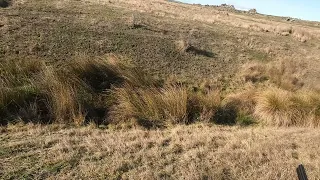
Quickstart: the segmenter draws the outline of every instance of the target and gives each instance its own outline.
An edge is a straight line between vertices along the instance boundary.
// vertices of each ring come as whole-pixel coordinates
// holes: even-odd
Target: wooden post
[[[298,175],[298,179],[301,180],[308,180],[308,178],[304,167],[301,163],[301,166],[300,164],[296,170]]]

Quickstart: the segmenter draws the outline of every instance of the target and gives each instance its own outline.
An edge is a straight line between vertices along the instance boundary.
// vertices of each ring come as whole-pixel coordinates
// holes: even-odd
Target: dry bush
[[[275,32],[280,35],[285,36],[289,36],[291,33],[292,35],[293,29],[291,26],[285,25],[277,25],[275,29]]]
[[[183,53],[187,51],[191,46],[190,42],[186,40],[178,40],[176,41],[175,42],[176,50],[181,53]]]
[[[204,93],[202,92],[190,92],[189,95],[188,100],[189,98],[188,107],[189,120],[194,121],[208,122],[213,119],[220,106],[221,100],[220,92],[218,91],[209,91]]]
[[[179,87],[169,87],[160,89],[153,87],[146,88],[134,87],[128,84],[120,88],[113,88],[113,94],[116,100],[116,103],[111,110],[109,119],[114,122],[121,123],[125,123],[129,120],[134,120],[140,125],[147,127],[158,127],[165,126],[171,124],[184,123],[187,119],[187,92],[185,88]]]
[[[282,61],[271,62],[267,64],[261,63],[248,63],[243,65],[240,73],[240,77],[242,77],[245,82],[260,83],[267,81],[276,85],[284,89],[294,91],[302,88],[304,84],[301,80],[301,77],[303,73],[304,67],[303,63],[298,61],[290,60],[280,60]]]
[[[238,93],[236,93],[228,95],[227,96],[223,101],[224,106],[229,107],[234,107],[237,111],[238,112],[248,115],[254,114],[253,113],[256,105],[256,101],[255,97],[257,96],[258,92],[256,89],[251,89]]]
[[[272,82],[273,83],[282,88],[288,90],[296,90],[301,88],[304,84],[301,80],[301,78],[303,71],[304,66],[302,62],[293,60],[282,60],[279,62],[273,62],[269,64],[268,65],[267,73],[269,77]]]
[[[77,120],[76,124],[82,124],[84,121],[79,123],[79,117],[84,116],[81,111],[81,107],[77,99],[77,94],[76,87],[73,87],[71,82],[66,81],[65,77],[59,74],[52,69],[52,67],[46,67],[45,71],[41,75],[39,81],[37,85],[40,90],[40,94],[43,96],[43,100],[46,106],[48,113],[48,118],[52,120],[52,122],[63,123],[69,123],[76,119]]]
[[[241,69],[243,70],[240,72],[240,76],[242,77],[245,82],[251,82],[255,83],[258,82],[262,82],[268,79],[266,72],[266,67],[264,64],[260,63],[246,63],[248,64],[244,64]]]
[[[319,127],[319,120],[320,97],[319,93],[313,92],[305,92],[303,91],[294,93],[281,89],[275,88],[273,89],[267,90],[258,95],[257,99],[257,103],[254,114],[263,122],[268,125],[281,126],[298,126]]]
[[[300,28],[297,28],[293,29],[292,37],[293,35],[293,37],[301,42],[306,42],[306,41],[311,39],[311,37],[310,33],[307,32],[307,31]]]

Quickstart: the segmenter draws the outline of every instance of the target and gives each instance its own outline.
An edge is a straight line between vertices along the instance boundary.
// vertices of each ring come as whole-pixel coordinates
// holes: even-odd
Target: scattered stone
[[[257,14],[257,10],[255,9],[251,9],[247,12],[250,14]]]
[[[219,6],[227,9],[235,10],[235,9],[234,5],[222,4]]]
[[[295,22],[297,20],[293,18],[286,18],[286,21],[289,22]]]

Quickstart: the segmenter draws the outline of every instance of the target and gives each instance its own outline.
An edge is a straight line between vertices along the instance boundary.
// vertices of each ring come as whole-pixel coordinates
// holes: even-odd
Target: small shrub
[[[212,120],[220,105],[221,101],[221,99],[219,91],[210,91],[206,92],[190,92],[189,94],[188,101],[188,109],[189,119],[191,122],[196,121],[208,122]]]
[[[37,85],[44,99],[42,100],[44,101],[49,114],[49,116],[52,122],[65,123],[73,121],[74,117],[79,116],[77,112],[80,112],[80,106],[76,98],[77,91],[72,85],[72,83],[65,81],[64,76],[60,75],[51,68],[47,67],[40,77],[39,82]]]
[[[178,40],[176,41],[175,42],[176,50],[181,53],[183,53],[187,51],[191,46],[190,42],[186,40]]]
[[[292,37],[293,35],[293,37],[301,42],[306,42],[306,41],[311,39],[311,35],[305,30],[297,28],[296,27],[293,31]]]
[[[281,88],[288,90],[295,91],[302,88],[304,84],[300,77],[301,77],[303,71],[304,65],[302,62],[290,60],[282,60],[275,62],[271,62],[267,64],[261,63],[250,63],[243,65],[240,75],[245,82],[259,83],[263,83],[268,82],[276,85]]]

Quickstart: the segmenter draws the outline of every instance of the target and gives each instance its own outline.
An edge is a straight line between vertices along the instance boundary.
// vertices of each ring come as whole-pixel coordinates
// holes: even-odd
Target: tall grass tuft
[[[320,116],[319,115],[320,101],[320,97],[319,93],[313,92],[304,91],[300,91],[295,93],[279,89],[275,89],[267,90],[257,96],[257,104],[254,112],[257,117],[262,120],[265,124],[277,126],[292,126],[315,127],[319,127]]]
[[[46,107],[48,115],[50,122],[65,123],[71,123],[75,119],[80,119],[78,118],[81,114],[81,110],[80,107],[81,107],[77,99],[77,94],[76,87],[72,86],[72,82],[68,82],[66,78],[62,75],[59,75],[59,73],[54,71],[52,67],[46,67],[39,77],[39,81],[38,81],[37,85],[40,90],[40,94],[42,95],[42,99],[38,99],[43,101]],[[77,124],[81,124],[84,122],[77,122]]]
[[[188,100],[189,98],[188,107],[189,119],[192,121],[198,121],[207,122],[212,121],[214,117],[220,106],[221,100],[220,92],[218,91],[214,91],[210,90],[212,91],[202,92],[189,92],[189,95]]]
[[[5,122],[14,120],[19,118],[19,114],[27,114],[29,118],[33,119],[34,117],[30,114],[37,114],[35,106],[37,94],[39,93],[39,90],[35,83],[35,75],[39,73],[45,65],[44,63],[37,59],[33,59],[26,61],[17,60],[7,61],[1,61],[0,66],[0,124],[4,124]]]
[[[148,127],[152,126],[157,127],[161,127],[179,123],[186,122],[187,118],[187,92],[185,88],[179,87],[174,87],[161,88],[151,87],[147,88],[135,87],[131,85],[127,84],[122,87],[118,88],[114,88],[112,92],[116,100],[116,104],[112,108],[110,114],[110,120],[114,122],[120,123],[124,123],[129,120],[133,120],[139,124]]]

